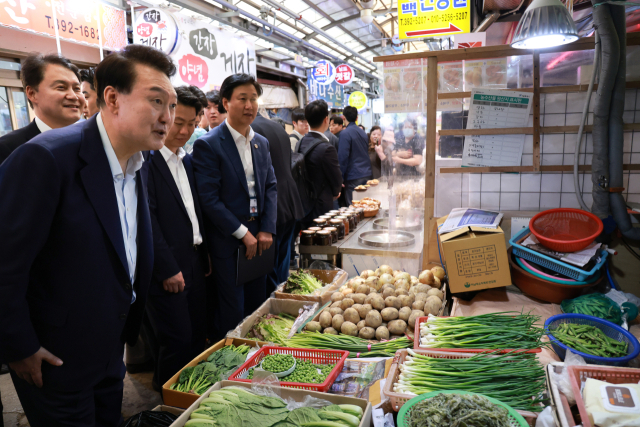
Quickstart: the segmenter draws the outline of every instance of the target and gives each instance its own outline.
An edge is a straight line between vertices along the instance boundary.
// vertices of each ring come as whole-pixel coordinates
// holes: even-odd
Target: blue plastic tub
[[[607,259],[608,253],[605,249],[600,251],[600,261],[595,265],[591,271],[586,271],[567,263],[552,258],[516,243],[530,233],[530,229],[527,227],[512,238],[509,242],[513,249],[513,254],[516,256],[532,262],[573,279],[582,282],[587,281],[602,268]]]
[[[549,332],[548,335],[553,348],[560,359],[564,361],[567,349],[571,349],[572,352],[583,357],[587,363],[600,365],[625,366],[640,354],[640,344],[634,336],[619,326],[611,322],[593,316],[578,314],[560,314],[548,318],[545,324],[545,329],[551,331],[561,324],[566,323],[595,326],[604,332],[606,336],[628,344],[628,355],[624,357],[612,358],[601,357],[584,353],[573,349],[565,345],[559,341]]]

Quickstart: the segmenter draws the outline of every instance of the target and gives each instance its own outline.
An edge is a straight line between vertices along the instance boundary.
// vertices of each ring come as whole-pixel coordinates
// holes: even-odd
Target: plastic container
[[[553,348],[560,359],[564,361],[566,353],[566,350],[570,348],[572,352],[583,357],[587,363],[599,365],[626,366],[625,365],[640,354],[640,344],[634,336],[619,326],[611,322],[592,316],[577,314],[560,314],[548,318],[544,328],[551,331],[561,324],[565,323],[569,323],[594,326],[603,331],[605,335],[618,341],[628,343],[628,352],[627,356],[614,358],[601,357],[584,353],[573,349],[560,342],[550,332],[548,335]]]
[[[387,376],[383,392],[390,400],[393,410],[397,412],[406,403],[415,397],[415,395],[399,393],[393,391],[393,385],[398,381],[400,374],[399,367],[404,361],[409,353],[405,348],[397,351],[393,360],[388,376]],[[463,359],[473,357],[477,353],[460,353],[424,350],[413,350],[417,353],[431,357],[437,358],[456,359]],[[516,412],[525,418],[531,425],[535,425],[535,420],[538,416],[538,412],[516,410]],[[540,404],[540,410],[542,411],[544,405]],[[487,356],[491,358],[496,356]]]
[[[550,275],[548,275],[539,270],[537,270],[525,260],[521,258],[516,256],[515,260],[519,267],[531,274],[541,279],[549,282],[554,283],[570,286],[575,286],[588,285],[593,283],[600,278],[601,274],[601,270],[597,271],[595,275],[589,277],[584,281],[576,281],[572,279],[568,280],[560,279]]]
[[[409,416],[411,407],[421,401],[427,399],[434,397],[439,394],[449,394],[470,395],[483,396],[493,403],[501,406],[507,409],[509,423],[511,427],[529,427],[529,425],[525,419],[515,410],[509,406],[498,400],[490,397],[483,394],[464,391],[450,390],[445,391],[440,391],[432,392],[417,396],[406,403],[400,410],[397,417],[398,427],[405,427],[409,426]]]
[[[427,315],[423,317],[418,317],[416,320],[414,334],[414,350],[428,350],[449,352],[472,353],[480,353],[488,351],[494,351],[499,350],[497,349],[475,349],[453,348],[429,348],[420,346],[420,323],[428,322],[429,318]],[[500,350],[501,353],[505,353],[510,352],[516,350],[520,350],[527,353],[540,353],[542,350],[542,348],[535,349],[528,350],[520,349],[499,349]],[[449,316],[437,316],[440,317],[451,317]]]
[[[295,369],[297,365],[297,359],[294,359],[294,363],[292,367],[289,369],[285,371],[277,373],[273,372],[272,372],[276,377],[281,378],[290,375]],[[264,361],[264,359],[263,359],[260,364],[260,368],[264,370],[263,366],[262,365]]]
[[[315,364],[336,364],[322,384],[300,383],[281,381],[281,386],[285,387],[301,389],[322,392],[328,392],[336,378],[342,370],[349,353],[348,351],[289,348],[283,347],[265,346],[258,351],[235,372],[229,378],[230,381],[251,382],[251,380],[241,378],[252,368],[259,365],[265,356],[275,354],[289,354],[299,359],[313,362]]]
[[[603,223],[597,216],[589,212],[578,209],[564,208],[545,210],[537,214],[530,220],[529,227],[531,231],[538,239],[540,243],[546,247],[559,252],[575,252],[585,248],[594,241],[603,230]]]
[[[598,272],[603,266],[609,253],[605,250],[600,250],[600,261],[590,271],[586,271],[579,268],[547,256],[519,244],[518,242],[524,239],[530,232],[530,228],[525,228],[513,237],[509,242],[513,249],[514,255],[564,275],[578,281],[584,281]]]
[[[640,383],[640,369],[601,367],[585,365],[568,366],[569,377],[578,408],[582,421],[582,427],[593,427],[589,420],[584,401],[581,392],[581,386],[582,382],[589,378],[607,382],[613,384],[619,384]]]

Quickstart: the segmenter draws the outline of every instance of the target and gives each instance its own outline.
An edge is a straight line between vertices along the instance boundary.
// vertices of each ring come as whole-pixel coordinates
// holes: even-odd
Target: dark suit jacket
[[[34,119],[29,125],[28,125],[0,137],[0,165],[16,149],[41,133]]]
[[[256,133],[265,137],[268,141],[272,164],[277,182],[277,191],[278,195],[277,206],[277,226],[294,220],[298,220],[303,218],[304,214],[302,205],[297,187],[291,173],[291,147],[289,137],[284,129],[277,123],[268,119],[258,115],[251,126]]]
[[[354,123],[349,123],[347,127],[340,132],[338,155],[344,181],[349,181],[371,177],[372,175],[371,163],[368,151],[368,138],[366,133]]]
[[[328,130],[323,134],[329,139],[329,143],[338,151],[339,143],[339,138],[338,136],[333,134],[330,130]]]
[[[180,272],[190,271],[192,267],[193,243],[193,231],[192,224],[175,181],[161,152],[155,151],[144,165],[148,170],[148,182],[149,204],[153,234],[154,252],[153,285],[150,289],[152,293],[161,294],[165,292],[162,286],[162,281],[171,277]],[[203,237],[203,243],[198,253],[203,257],[203,265],[208,265],[206,246],[204,241],[205,233],[191,159],[188,153],[184,158],[183,162],[193,197],[195,209],[199,224],[200,231]]]
[[[46,132],[17,149],[11,157],[0,166],[0,309],[0,359],[9,362],[20,360],[32,355],[42,346],[63,360],[61,368],[42,363],[44,386],[63,390],[78,390],[92,386],[104,375],[107,364],[123,347],[123,341],[133,345],[137,339],[146,301],[153,265],[153,242],[146,187],[146,173],[137,171],[138,215],[137,248],[136,301],[131,305],[132,291],[112,174],[94,116],[89,120],[67,127]]]
[[[236,144],[225,122],[194,142],[193,163],[197,189],[204,218],[208,244],[211,254],[219,258],[227,258],[233,255],[241,242],[232,235],[243,223],[247,227],[250,212],[250,200],[248,186],[241,159]],[[277,213],[277,184],[270,157],[268,140],[256,133],[250,144],[255,177],[255,186],[258,208],[260,231],[275,234]]]
[[[333,146],[319,135],[313,132],[309,132],[300,140],[299,147],[299,152],[303,153],[317,141],[323,141],[311,151],[305,158],[305,165],[308,171],[309,176],[314,180],[314,187],[318,195],[316,202],[311,214],[315,218],[333,209],[333,198],[337,196],[341,192],[343,180],[336,150]]]

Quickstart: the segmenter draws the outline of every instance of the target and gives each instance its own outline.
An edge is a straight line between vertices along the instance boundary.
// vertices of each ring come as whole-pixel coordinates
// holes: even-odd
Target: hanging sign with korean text
[[[398,9],[399,39],[414,39],[466,33],[470,33],[470,10],[471,0],[399,0]]]
[[[307,84],[309,89],[308,95],[309,102],[320,99],[326,100],[329,108],[336,109],[341,109],[344,107],[345,101],[344,87],[335,81],[328,85],[319,85],[311,76],[312,70],[308,70]]]
[[[332,83],[335,79],[335,75],[336,69],[334,65],[330,62],[325,60],[321,60],[316,62],[315,66],[311,73],[311,77],[320,85],[328,85]]]
[[[125,28],[125,12],[97,2],[76,0],[54,0],[52,5],[51,0],[0,0],[0,25],[51,37],[55,37],[56,25],[60,39],[99,47],[100,41],[98,19],[101,18],[102,44],[104,49],[113,50],[120,50],[127,44]],[[53,17],[53,8],[55,8],[57,21]]]
[[[161,9],[155,8],[149,8],[140,13],[136,19],[134,31],[134,43],[150,46],[158,49],[167,54],[174,52],[180,39],[178,35],[178,25],[173,15]]]
[[[355,91],[350,94],[348,102],[350,106],[354,107],[359,110],[363,109],[366,105],[367,101],[367,97],[366,96],[363,92],[359,91]]]
[[[341,64],[336,67],[335,80],[338,84],[342,85],[346,85],[350,83],[354,76],[353,69],[347,64]]]

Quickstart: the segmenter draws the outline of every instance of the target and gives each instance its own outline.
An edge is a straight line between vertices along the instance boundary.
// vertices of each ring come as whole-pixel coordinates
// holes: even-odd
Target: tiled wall
[[[436,179],[436,216],[447,215],[451,209],[459,207],[473,207],[500,210],[540,210],[562,207],[580,207],[574,192],[573,172],[555,173],[521,173],[439,174],[439,167],[456,167],[461,165],[461,160],[436,160],[437,174]],[[541,126],[579,125],[582,111],[586,97],[586,93],[541,94]],[[541,136],[541,165],[573,165],[577,134],[547,134]],[[624,133],[624,163],[640,164],[640,131]],[[624,119],[625,123],[640,123],[640,93],[635,89],[626,91]],[[629,202],[640,202],[640,172],[624,171],[624,197]],[[585,203],[590,207],[592,202],[591,192],[592,188],[591,176],[590,172],[580,174],[579,185],[581,186]],[[579,164],[590,164],[593,152],[591,134],[587,134],[583,139]],[[522,160],[522,166],[532,166],[533,136],[527,135]],[[588,124],[592,124],[593,114],[589,113]],[[529,126],[533,126],[531,116]],[[589,108],[593,111],[593,102]]]

